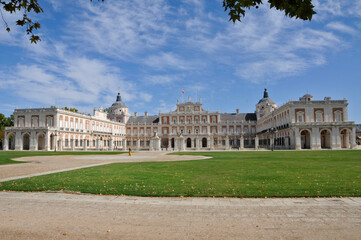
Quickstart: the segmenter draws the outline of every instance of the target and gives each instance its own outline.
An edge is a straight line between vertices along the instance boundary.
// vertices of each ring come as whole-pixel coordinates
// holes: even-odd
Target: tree
[[[9,117],[5,117],[5,115],[1,113],[0,114],[0,150],[2,147],[2,143],[4,139],[4,135],[5,127],[9,127],[14,126],[14,116],[12,115]]]
[[[41,40],[39,36],[33,34],[33,30],[36,30],[40,28],[40,23],[32,20],[28,16],[29,13],[33,12],[37,14],[44,12],[37,0],[0,0],[0,4],[3,4],[3,10],[12,14],[18,11],[23,11],[23,15],[22,19],[17,20],[16,24],[20,26],[26,26],[26,31],[30,38],[31,43],[36,43]],[[284,11],[285,15],[291,18],[295,17],[304,20],[311,20],[313,15],[316,13],[312,4],[312,0],[267,0],[270,4],[270,8],[274,8],[280,11]],[[246,10],[253,8],[259,8],[259,5],[263,4],[266,0],[223,0],[223,5],[224,9],[228,14],[230,16],[229,21],[233,21],[234,23],[237,21],[241,22],[241,16],[245,17]],[[0,11],[2,19],[8,32],[11,30],[3,16],[0,5]],[[105,0],[97,0],[103,2]]]

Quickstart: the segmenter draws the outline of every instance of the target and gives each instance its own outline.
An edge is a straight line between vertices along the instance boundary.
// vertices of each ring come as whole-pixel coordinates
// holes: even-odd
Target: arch
[[[311,145],[311,139],[310,135],[311,135],[309,130],[305,129],[300,132],[301,138],[301,149],[310,149]]]
[[[207,147],[207,140],[208,139],[204,138],[202,140],[202,147],[205,148]]]
[[[23,150],[30,150],[30,135],[28,133],[24,133],[26,134],[23,134],[22,141],[23,139]]]
[[[341,129],[340,133],[341,137],[341,148],[351,148],[352,144],[351,137],[351,133],[350,129],[344,128],[345,129]]]
[[[8,143],[8,150],[15,150],[15,133],[10,133],[7,135]]]
[[[38,134],[38,150],[45,150],[45,135],[43,133],[39,133],[41,134]]]
[[[175,139],[173,137],[171,140],[171,148],[175,148]]]
[[[320,133],[321,143],[321,149],[330,149],[331,147],[331,134],[330,130],[326,129],[322,129]]]
[[[50,136],[50,150],[54,150],[54,145],[55,137],[52,133]]]
[[[167,148],[169,144],[169,139],[167,138],[163,138],[161,142],[162,144],[161,143],[161,148]]]
[[[187,138],[186,142],[187,146],[187,148],[191,148],[191,140],[192,142],[191,138]]]

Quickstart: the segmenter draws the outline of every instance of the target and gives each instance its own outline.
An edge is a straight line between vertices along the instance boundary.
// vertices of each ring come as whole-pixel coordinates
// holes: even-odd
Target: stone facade
[[[256,105],[255,113],[224,113],[217,111],[207,111],[202,108],[202,101],[194,102],[189,99],[183,103],[177,102],[176,110],[156,115],[148,115],[146,111],[144,116],[130,115],[128,107],[123,103],[119,93],[114,104],[106,112],[102,108],[95,110],[93,115],[80,114],[58,108],[18,109],[14,110],[15,126],[5,129],[4,150],[112,150],[116,149],[123,150],[130,148],[137,150],[147,150],[151,151],[168,150],[182,151],[189,150],[241,150],[246,148],[257,149],[261,148],[274,149],[349,149],[356,148],[356,126],[354,122],[348,121],[347,100],[332,100],[327,97],[321,101],[315,101],[311,95],[307,94],[296,101],[290,101],[278,108],[276,103],[269,96],[266,88],[263,97]]]

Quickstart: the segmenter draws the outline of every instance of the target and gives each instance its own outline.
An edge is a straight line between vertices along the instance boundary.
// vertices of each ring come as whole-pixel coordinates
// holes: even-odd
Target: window
[[[175,124],[176,123],[176,119],[173,119],[173,123]]]
[[[340,111],[336,111],[335,114],[335,120],[336,122],[340,122],[341,120],[341,112]]]
[[[163,134],[167,134],[167,129],[163,129]]]
[[[65,147],[68,147],[69,145],[69,140],[67,139],[65,139]]]
[[[147,130],[147,135],[150,136],[150,130]]]
[[[33,127],[38,127],[38,119],[39,118],[35,117],[32,119]]]
[[[183,135],[183,129],[180,130]]]
[[[183,124],[183,119],[181,119],[181,123]]]
[[[212,123],[215,123],[216,121],[216,117],[214,115],[212,118]]]
[[[203,118],[203,123],[206,123],[206,118]]]
[[[191,130],[188,130],[188,133],[191,134]]]
[[[64,120],[60,119],[59,124],[60,127],[63,127],[63,121]]]
[[[191,119],[189,117],[188,119],[188,123],[190,124],[191,123]]]
[[[198,118],[196,118],[196,123],[198,123]]]
[[[300,111],[301,112],[297,112],[297,122],[304,122],[304,112]]]
[[[196,133],[198,136],[198,130],[197,128]]]
[[[316,114],[316,122],[322,122],[323,120],[322,112],[321,111],[317,111]]]

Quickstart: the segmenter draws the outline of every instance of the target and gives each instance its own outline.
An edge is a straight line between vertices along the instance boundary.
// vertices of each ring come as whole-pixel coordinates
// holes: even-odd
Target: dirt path
[[[130,158],[128,154],[110,155],[74,155],[52,156],[43,156],[25,157],[16,159],[14,160],[25,161],[28,163],[18,164],[0,165],[0,182],[23,178],[48,174],[95,166],[103,165],[113,163],[142,162],[171,161],[198,160],[205,159],[209,157],[182,155],[167,155],[163,152],[135,152]]]
[[[328,239],[360,239],[361,233],[361,198],[273,199],[197,198],[150,198],[117,196],[77,195],[58,193],[40,193],[0,192],[0,239],[4,240],[9,239]]]

